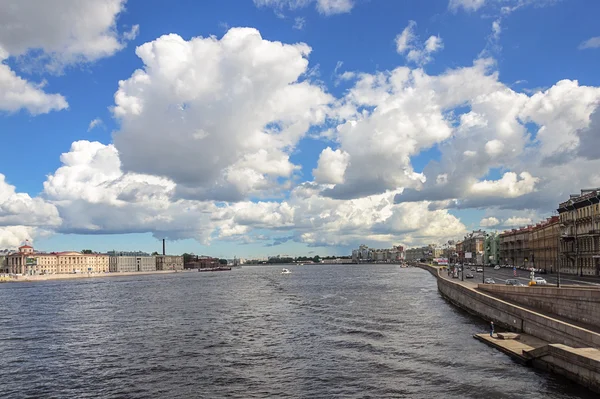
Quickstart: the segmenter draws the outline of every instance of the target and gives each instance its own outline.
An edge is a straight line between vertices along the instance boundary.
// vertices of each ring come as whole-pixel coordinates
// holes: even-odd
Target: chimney
[[[166,255],[165,250],[165,239],[162,240],[163,247],[162,254],[165,255]]]

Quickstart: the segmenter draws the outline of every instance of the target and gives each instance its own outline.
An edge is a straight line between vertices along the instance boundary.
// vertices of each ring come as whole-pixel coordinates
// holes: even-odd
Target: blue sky
[[[31,238],[43,250],[116,249],[159,250],[161,236],[169,238],[169,251],[204,253],[227,257],[314,253],[343,255],[360,242],[383,247],[399,242],[408,246],[460,237],[467,230],[483,227],[502,230],[515,222],[533,223],[553,213],[551,202],[586,185],[600,184],[592,177],[560,180],[561,171],[542,167],[546,159],[565,147],[577,153],[579,132],[596,129],[593,116],[599,100],[600,39],[584,43],[600,35],[596,18],[600,13],[600,3],[593,1],[467,1],[338,1],[334,12],[324,13],[316,1],[276,0],[175,1],[105,0],[112,7],[106,27],[75,29],[75,37],[61,36],[61,25],[75,24],[98,11],[72,2],[74,20],[64,20],[49,11],[46,24],[34,23],[45,11],[18,4],[10,16],[30,23],[25,33],[0,28],[0,49],[7,53],[2,64],[28,84],[36,99],[8,95],[15,88],[5,79],[5,97],[0,96],[0,126],[5,150],[0,160],[0,171],[7,183],[5,199],[0,196],[0,248]],[[307,83],[322,96],[292,105],[299,115],[278,115],[274,122],[300,123],[302,132],[282,144],[262,144],[268,160],[259,165],[220,161],[228,156],[226,148],[198,147],[198,157],[185,158],[185,167],[138,162],[139,155],[160,151],[172,158],[183,157],[186,147],[168,138],[189,133],[194,124],[214,140],[249,124],[215,119],[221,130],[206,130],[204,120],[190,117],[184,133],[156,124],[149,113],[138,115],[125,105],[120,117],[113,109],[120,81],[127,81],[138,68],[152,78],[151,92],[158,112],[178,106],[181,88],[160,94],[161,87],[179,82],[191,92],[191,108],[209,119],[211,100],[199,100],[202,87],[184,79],[209,73],[195,62],[178,64],[185,71],[169,77],[171,54],[151,69],[136,53],[137,46],[158,41],[162,35],[177,34],[187,44],[197,37],[222,39],[229,29],[238,27],[256,28],[265,43],[280,42],[289,49],[299,42],[311,47],[310,53],[288,60],[283,52],[278,62],[286,70],[295,70],[299,58],[309,61],[294,81]],[[72,151],[72,142],[82,141],[111,145],[113,161],[121,158],[123,176],[99,179],[98,170],[79,164],[45,187],[43,183],[63,165],[61,154]],[[389,97],[382,101],[377,86],[369,86],[368,104],[355,100],[363,76],[387,76],[403,65],[437,83],[408,85],[402,93],[387,89]],[[244,141],[252,132],[232,132],[231,151],[237,160],[256,155]],[[233,180],[231,167],[238,173],[260,173],[269,183],[247,186],[224,187]],[[443,77],[462,68],[470,68],[474,88],[462,94],[466,83],[457,81],[455,87],[440,83]],[[410,61],[409,49],[422,51],[429,37],[438,37],[444,45],[432,52],[428,61]],[[269,64],[264,70],[252,70],[254,97],[271,89],[260,74],[286,73]],[[462,131],[464,114],[484,116],[490,129]],[[62,95],[69,106],[40,111],[39,107],[52,94]],[[489,154],[466,169],[464,150],[474,152],[477,144]],[[235,63],[257,63],[234,54],[216,67],[247,71]],[[407,51],[397,51],[397,39],[411,22],[415,21]],[[131,178],[137,183],[130,193],[146,195],[126,204],[121,184]],[[572,156],[566,168],[594,167],[597,160]],[[446,104],[442,97],[426,100],[427,92],[445,91],[462,99]],[[477,181],[500,182],[505,173],[515,173],[515,182],[476,187]],[[95,49],[94,36],[114,38],[113,47]],[[494,101],[508,90],[518,111]],[[240,73],[223,80],[234,97]],[[445,192],[433,187],[437,176],[453,186]],[[390,138],[388,163],[377,144]],[[209,177],[196,176],[216,165],[224,168]],[[474,68],[474,61],[492,60],[485,71]],[[199,159],[208,155],[220,159],[206,167]],[[274,47],[253,57],[268,57],[280,50]],[[516,136],[513,128],[501,131],[509,122],[524,130]],[[244,110],[246,98],[233,98],[232,103]],[[578,83],[567,88],[555,85],[563,79]],[[130,175],[154,175],[160,169],[154,186],[147,178]],[[325,162],[326,148],[332,149],[332,163]],[[442,121],[413,105],[444,116]],[[416,96],[402,105],[396,105],[406,95]],[[282,203],[293,209],[293,217],[285,213]],[[573,106],[560,98],[581,99]],[[114,201],[101,191],[110,186]],[[299,196],[309,184],[311,197]],[[426,177],[404,178],[405,171]],[[376,113],[382,109],[393,109],[385,117]],[[131,98],[138,88],[122,90]],[[230,120],[239,113],[223,110]],[[359,129],[350,129],[350,122],[358,120]],[[495,37],[491,31],[495,22],[500,28]],[[229,194],[214,194],[218,185]],[[94,215],[93,221],[81,219],[81,215]],[[295,97],[309,96],[309,92],[296,92]],[[318,178],[312,171],[318,168],[324,172]],[[494,73],[495,84],[484,81]],[[502,118],[507,118],[505,124],[491,125]],[[539,127],[549,134],[537,137]],[[239,221],[243,212],[254,215]],[[151,205],[160,196],[162,206]],[[207,59],[222,53],[205,53]],[[216,208],[227,210],[215,217]],[[467,206],[451,205],[452,199]],[[358,111],[367,106],[368,116]],[[483,196],[474,202],[473,193]]]

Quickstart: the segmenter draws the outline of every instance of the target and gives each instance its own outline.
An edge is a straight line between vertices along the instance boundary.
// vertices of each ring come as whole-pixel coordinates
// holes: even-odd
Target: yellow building
[[[24,245],[18,248],[18,252],[7,255],[7,262],[8,272],[14,274],[26,274],[30,275],[49,274],[90,273],[99,273],[108,272],[109,268],[109,256],[101,254],[84,254],[77,252],[43,253],[35,252],[33,247],[28,245]]]

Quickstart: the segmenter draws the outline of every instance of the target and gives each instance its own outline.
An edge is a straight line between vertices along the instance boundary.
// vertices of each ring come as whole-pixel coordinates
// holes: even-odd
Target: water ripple
[[[0,302],[5,305],[0,317],[0,385],[2,398],[427,398],[593,398],[593,394],[559,377],[517,365],[507,357],[470,338],[473,333],[485,330],[486,324],[450,306],[438,295],[433,278],[421,269],[402,269],[392,265],[362,266],[314,266],[292,267],[292,275],[281,277],[279,267],[247,267],[225,273],[194,273],[0,285]]]

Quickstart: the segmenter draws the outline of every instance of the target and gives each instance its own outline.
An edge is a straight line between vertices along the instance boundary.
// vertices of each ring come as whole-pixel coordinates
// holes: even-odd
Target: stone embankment
[[[483,334],[477,335],[478,339],[497,348],[519,360],[524,360],[525,363],[563,375],[599,393],[600,390],[600,335],[594,325],[593,311],[588,305],[588,300],[593,302],[597,298],[595,290],[583,290],[575,288],[556,288],[557,292],[547,287],[547,291],[538,287],[515,287],[529,294],[528,298],[522,296],[518,299],[521,303],[509,299],[518,297],[518,293],[499,285],[495,287],[448,278],[435,267],[429,265],[421,264],[418,266],[428,271],[436,277],[439,291],[443,297],[453,304],[487,321],[494,321],[498,328],[519,333],[531,344],[523,347],[521,342],[517,343]],[[571,320],[553,315],[549,312],[559,314],[569,307],[572,311]],[[563,306],[556,298],[569,298]],[[586,321],[585,325],[577,321]],[[577,306],[580,301],[585,304]]]

